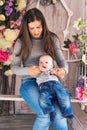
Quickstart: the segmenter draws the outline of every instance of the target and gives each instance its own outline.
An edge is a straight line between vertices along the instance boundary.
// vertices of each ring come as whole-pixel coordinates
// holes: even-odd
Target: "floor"
[[[21,114],[17,115],[19,114],[13,115],[8,115],[10,116],[6,115],[0,115],[0,130],[32,130],[33,123],[35,118],[35,114],[33,113],[31,114]],[[75,114],[75,118],[72,120],[68,120],[68,122],[69,130],[87,130],[87,109],[86,109],[82,111],[81,108],[80,104],[72,104],[74,113]],[[49,130],[53,130],[52,125]]]
[[[4,116],[0,116],[0,130],[32,130],[32,126],[35,118],[35,114],[30,114],[28,115],[18,115]],[[52,127],[49,129],[52,130]]]

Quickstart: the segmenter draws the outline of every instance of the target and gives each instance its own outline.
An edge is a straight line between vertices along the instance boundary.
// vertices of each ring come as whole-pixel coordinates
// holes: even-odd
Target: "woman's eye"
[[[39,29],[41,27],[36,27]]]
[[[42,26],[38,26],[37,28],[42,28]]]
[[[30,30],[34,30],[34,28],[30,28]]]

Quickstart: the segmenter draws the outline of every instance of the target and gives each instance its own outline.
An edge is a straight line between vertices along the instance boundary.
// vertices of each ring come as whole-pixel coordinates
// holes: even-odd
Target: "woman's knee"
[[[38,130],[48,130],[50,125],[50,119],[48,114],[38,114],[35,121],[33,126],[33,130],[36,130],[38,127]]]
[[[62,115],[61,111],[58,106],[56,106],[56,110],[54,111],[56,111],[56,115],[53,123],[54,130],[68,130],[67,119],[62,116],[64,115]]]

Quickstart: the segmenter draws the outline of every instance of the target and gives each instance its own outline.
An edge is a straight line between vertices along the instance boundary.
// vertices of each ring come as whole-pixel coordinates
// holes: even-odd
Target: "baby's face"
[[[46,55],[41,57],[40,58],[39,63],[40,69],[42,72],[47,71],[53,68],[53,60],[50,56]]]

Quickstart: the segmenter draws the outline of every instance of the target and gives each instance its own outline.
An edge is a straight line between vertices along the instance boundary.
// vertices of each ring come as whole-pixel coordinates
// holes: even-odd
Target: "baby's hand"
[[[56,73],[56,69],[51,69],[50,74],[55,75]]]

